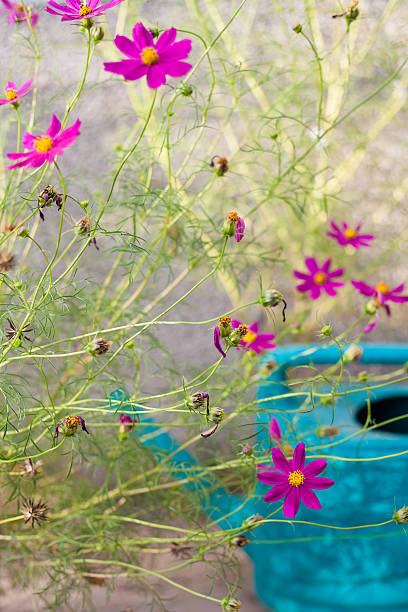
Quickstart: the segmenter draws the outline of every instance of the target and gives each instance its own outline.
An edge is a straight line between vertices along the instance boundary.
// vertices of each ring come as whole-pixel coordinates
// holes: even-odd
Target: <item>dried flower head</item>
[[[24,517],[24,522],[26,523],[30,522],[33,529],[35,521],[39,526],[42,521],[48,520],[46,514],[48,510],[47,506],[41,502],[41,498],[36,504],[32,498],[28,498],[23,505],[22,513]]]
[[[47,185],[40,193],[37,199],[37,205],[39,212],[41,220],[45,221],[44,215],[41,209],[50,206],[55,203],[58,209],[61,210],[63,201],[62,199],[62,195],[57,193],[53,185]]]
[[[213,423],[216,425],[212,429],[204,433],[200,433],[203,438],[207,438],[211,436],[217,429],[224,417],[224,410],[219,407],[212,407],[207,418],[207,422]]]
[[[398,524],[403,524],[408,523],[408,506],[404,506],[398,510],[394,512],[393,516],[393,520]]]
[[[354,344],[353,344],[349,346],[344,353],[344,361],[348,363],[355,361],[360,360],[363,354],[363,350],[361,346]]]
[[[217,176],[224,176],[227,172],[229,170],[229,166],[228,159],[225,157],[221,157],[217,155],[214,155],[210,162],[210,166],[213,168],[216,168],[216,172]]]
[[[239,548],[242,548],[248,544],[249,544],[250,540],[245,536],[241,534],[238,534],[232,538],[230,542],[231,546]]]
[[[4,274],[6,273],[15,267],[16,261],[15,262],[15,257],[9,253],[0,249],[0,272]]]
[[[175,541],[171,543],[170,551],[175,557],[183,559],[187,559],[191,558],[192,554],[192,546],[186,542],[181,542]]]
[[[203,392],[197,391],[186,399],[186,406],[191,410],[199,412],[204,409],[208,417],[209,415],[209,395],[207,392]]]
[[[222,608],[228,612],[237,612],[242,609],[241,608],[241,603],[240,601],[230,597],[231,596],[228,596],[222,600],[221,603]]]
[[[81,426],[82,430],[89,434],[89,432],[86,427],[85,420],[80,416],[68,416],[56,425],[56,432],[55,437],[58,438],[59,432],[60,427],[64,436],[68,437],[72,436],[76,433],[79,426]]]
[[[104,354],[108,352],[113,342],[107,340],[103,338],[96,338],[88,345],[87,352],[94,356]]]
[[[24,461],[24,465],[23,469],[24,471],[24,475],[28,478],[34,478],[38,475],[40,467],[42,464],[41,460],[34,463],[33,463],[31,459],[31,458],[26,457]]]
[[[77,235],[85,235],[85,234],[89,236],[92,228],[91,223],[88,217],[86,216],[82,218],[76,223],[76,231]],[[99,250],[95,237],[93,237],[90,242],[94,245],[97,250]]]
[[[258,301],[261,305],[267,309],[270,309],[275,307],[281,303],[284,305],[282,312],[283,323],[286,321],[286,317],[285,313],[287,306],[287,304],[282,295],[278,290],[271,289],[262,293]]]
[[[252,529],[258,526],[261,521],[263,521],[263,517],[259,514],[258,513],[250,516],[246,519],[243,521],[242,526],[243,529],[248,530]]]
[[[253,453],[253,448],[248,444],[244,444],[246,445],[243,445],[241,450],[242,454],[246,455],[247,456],[251,456]]]
[[[28,325],[24,325],[22,329],[19,332],[17,327],[11,318],[7,317],[8,325],[9,323],[9,328],[5,330],[5,333],[7,340],[19,340],[21,337],[31,342],[32,340],[27,336],[25,334],[33,331],[32,328],[29,328]]]
[[[339,434],[339,428],[334,426],[328,425],[326,426],[319,426],[316,430],[316,435],[322,438],[325,437],[331,437],[338,436]]]

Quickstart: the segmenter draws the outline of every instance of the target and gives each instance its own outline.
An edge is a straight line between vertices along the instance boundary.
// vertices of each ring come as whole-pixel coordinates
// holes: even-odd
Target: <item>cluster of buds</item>
[[[236,347],[239,345],[243,337],[248,333],[248,329],[246,325],[242,324],[235,328],[232,328],[231,321],[232,323],[231,317],[227,315],[220,318],[219,323],[214,329],[214,345],[224,358],[226,357],[226,353],[221,345],[221,339],[225,340],[226,345]]]
[[[27,523],[31,521],[31,525],[33,529],[36,522],[39,526],[42,521],[48,520],[46,514],[48,510],[47,506],[40,500],[36,503],[29,497],[23,505],[22,509],[22,513],[24,517],[24,522]]]
[[[242,609],[241,608],[241,602],[229,596],[228,596],[221,601],[221,607],[228,612],[237,612]]]
[[[55,203],[58,209],[61,210],[63,201],[62,199],[62,195],[57,193],[52,185],[47,185],[41,192],[38,197],[37,201],[37,205],[39,212],[41,220],[44,221],[46,220],[42,211],[43,208],[48,207]]]
[[[258,300],[261,305],[267,309],[271,309],[277,306],[282,303],[284,306],[282,310],[282,314],[283,322],[287,321],[285,313],[287,306],[287,304],[282,295],[278,290],[271,289],[262,293]]]
[[[229,165],[228,160],[226,157],[222,157],[218,155],[214,155],[210,162],[210,166],[215,169],[217,176],[221,176],[220,177],[225,175],[229,169]]]
[[[109,351],[109,350],[113,342],[107,340],[104,338],[96,338],[89,343],[87,347],[87,352],[93,356],[102,355]]]
[[[191,395],[187,397],[185,401],[186,407],[193,411],[198,412],[201,414],[205,413],[208,418],[210,413],[209,404],[209,394],[206,392],[202,392],[198,391]]]
[[[330,425],[326,425],[328,426],[319,426],[316,430],[316,435],[321,438],[329,437],[330,438],[339,435],[339,431],[338,427]]]
[[[340,14],[336,14],[331,17],[335,18],[344,17],[347,23],[348,28],[349,27],[351,23],[357,19],[359,15],[359,10],[358,8],[359,0],[353,0],[352,4],[348,7],[347,11],[344,12]]]
[[[244,220],[240,217],[236,211],[230,211],[224,220],[223,228],[223,232],[224,236],[230,237],[234,236],[236,241],[240,242],[244,236],[245,228],[245,224]]]
[[[344,354],[343,358],[345,363],[349,363],[355,361],[357,361],[361,359],[363,353],[363,349],[359,346],[355,344],[351,344],[349,348],[344,352]]]
[[[74,435],[79,427],[88,434],[90,433],[86,427],[85,420],[80,416],[68,416],[56,425],[55,434],[55,438],[58,438],[60,427],[62,432],[65,437],[70,437]]]
[[[393,516],[393,520],[398,524],[404,524],[408,523],[408,506],[404,506],[398,510],[394,512]]]
[[[203,438],[207,438],[214,434],[224,417],[224,410],[219,407],[214,407],[209,410],[209,414],[206,421],[215,425],[208,431],[204,433],[200,433]]]
[[[86,216],[80,219],[76,224],[75,229],[78,236],[84,235],[88,235],[89,238],[89,236],[92,228],[91,223],[88,217]],[[95,237],[93,237],[90,242],[90,243],[94,245],[97,250],[99,250]]]

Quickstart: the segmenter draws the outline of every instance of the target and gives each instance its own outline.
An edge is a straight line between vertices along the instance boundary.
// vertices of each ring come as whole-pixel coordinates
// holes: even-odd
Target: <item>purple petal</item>
[[[140,51],[144,48],[149,46],[154,47],[154,40],[152,35],[144,26],[140,21],[134,26],[132,34],[135,42],[138,47],[139,47]]]
[[[79,118],[73,125],[66,129],[61,132],[55,139],[53,145],[57,148],[61,150],[71,145],[76,139],[80,133],[81,120],[80,122]]]
[[[239,218],[237,222],[235,233],[235,241],[240,242],[244,236],[245,228],[245,223],[243,219]]]
[[[300,489],[300,493],[301,499],[305,504],[308,507],[312,509],[321,509],[321,505],[317,497],[313,491],[309,488],[304,485]]]
[[[267,493],[264,497],[264,501],[267,502],[273,502],[281,498],[289,493],[290,489],[290,485],[277,485]]]
[[[257,474],[257,478],[260,482],[271,485],[283,485],[288,486],[288,477],[280,472],[266,471],[268,472],[261,472]]]
[[[329,488],[335,484],[335,481],[332,480],[327,478],[321,477],[307,477],[304,484],[308,487],[310,488],[317,489],[325,489]]]
[[[33,135],[27,132],[26,132],[23,137],[23,140],[22,140],[24,148],[33,150],[32,149],[34,148],[34,142],[36,138],[37,137]]]
[[[134,59],[138,58],[140,62],[140,51],[135,45],[133,41],[128,38],[124,36],[117,35],[114,40],[114,43],[118,50],[129,58]]]
[[[220,331],[218,326],[217,325],[214,329],[214,344],[215,348],[219,351],[224,358],[226,357],[226,353],[223,350],[221,344],[220,335]]]
[[[305,476],[305,477],[309,477],[314,476],[320,473],[326,468],[327,464],[326,460],[322,459],[318,459],[311,462],[305,466],[302,470]]]
[[[325,260],[321,268],[321,269],[324,273],[328,273],[331,263],[331,259],[329,258],[326,260]]]
[[[61,128],[61,123],[57,117],[53,113],[50,125],[46,133],[49,137],[50,136],[53,140],[55,137],[59,132]]]
[[[319,269],[319,267],[315,258],[309,257],[308,256],[305,260],[305,264],[313,276]]]
[[[358,291],[364,295],[369,296],[374,296],[376,293],[376,289],[372,287],[361,281],[356,281],[352,280],[351,283]]]
[[[270,424],[269,429],[272,439],[277,440],[278,440],[282,439],[282,435],[280,427],[278,422],[276,418],[272,418]]]
[[[172,27],[161,34],[157,41],[156,46],[156,50],[161,54],[166,51],[169,46],[173,43],[177,35],[177,30]]]
[[[310,274],[303,273],[299,271],[295,270],[294,269],[293,273],[296,278],[303,280],[309,280],[310,278]]]
[[[161,69],[157,63],[156,65],[150,66],[147,74],[147,82],[148,86],[152,89],[157,89],[162,85],[166,83],[166,78],[165,74]]]
[[[285,517],[290,518],[294,518],[299,510],[300,502],[300,494],[299,487],[291,487],[291,489],[287,495],[284,502],[283,511]]]
[[[159,51],[157,42],[156,48],[159,53],[160,59],[167,63],[168,62],[180,60],[184,59],[188,56],[191,51],[192,41],[188,39],[184,39],[166,48],[163,48]]]
[[[298,470],[302,471],[305,463],[305,444],[302,442],[298,444],[297,445],[294,451],[292,462],[292,466],[294,470]]]
[[[191,69],[192,65],[186,62],[177,61],[173,62],[167,61],[169,62],[160,62],[156,68],[159,66],[161,71],[165,74],[167,74],[172,77],[181,77],[188,73]]]
[[[279,448],[273,448],[272,451],[272,456],[275,467],[285,473],[288,474],[292,471],[291,466],[285,457],[281,449]]]

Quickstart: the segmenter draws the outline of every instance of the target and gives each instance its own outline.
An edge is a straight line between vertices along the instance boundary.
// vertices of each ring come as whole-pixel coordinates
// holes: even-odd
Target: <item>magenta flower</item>
[[[133,428],[134,422],[132,418],[128,415],[120,414],[119,420],[120,424],[121,430],[126,431],[130,430]]]
[[[345,285],[345,283],[331,280],[342,275],[344,270],[340,268],[330,271],[331,260],[329,257],[320,268],[315,258],[309,257],[305,259],[305,264],[308,269],[308,273],[304,273],[296,270],[294,270],[294,276],[303,281],[301,284],[297,285],[296,289],[300,292],[310,292],[310,299],[314,300],[319,298],[323,290],[330,296],[333,297],[337,294],[336,289]]]
[[[14,82],[7,82],[5,89],[6,98],[0,100],[0,106],[7,104],[15,104],[19,99],[28,94],[32,90],[31,86],[33,82],[33,79],[28,80],[19,90]]]
[[[81,123],[78,119],[71,127],[61,131],[61,123],[54,114],[46,134],[35,136],[27,132],[23,135],[23,145],[29,151],[24,153],[8,153],[7,156],[13,160],[21,160],[7,168],[12,169],[18,167],[39,167],[46,162],[50,163],[54,161],[55,157],[63,154],[64,149],[71,145],[75,141],[79,134]]]
[[[147,75],[147,83],[150,88],[155,89],[166,83],[166,75],[173,77],[181,77],[191,70],[191,64],[181,61],[187,57],[191,50],[191,40],[186,39],[174,43],[178,31],[174,28],[164,31],[155,43],[152,35],[139,21],[133,29],[133,40],[119,35],[114,40],[116,47],[129,59],[124,59],[118,62],[108,62],[104,63],[105,70],[121,75],[127,80],[136,80]]]
[[[240,216],[237,221],[236,227],[235,234],[234,234],[236,242],[240,242],[244,236],[245,228],[245,223],[244,221]]]
[[[272,418],[270,424],[269,429],[272,440],[276,443],[279,443],[282,438],[282,435],[280,427],[278,422],[276,418]]]
[[[122,0],[111,0],[105,4],[101,5],[101,0],[89,0],[85,1],[77,0],[66,0],[68,4],[62,5],[53,0],[49,0],[45,10],[49,13],[55,15],[62,16],[61,22],[62,21],[81,19],[90,19],[102,15],[106,10],[115,6],[124,1]]]
[[[0,13],[7,12],[8,14],[8,22],[9,24],[25,22],[27,19],[23,7],[20,3],[16,2],[11,2],[8,0],[1,0],[5,8],[0,9]],[[38,20],[39,16],[38,14],[32,12],[32,9],[25,8],[26,10],[32,26],[35,26]]]
[[[359,223],[355,228],[349,226],[343,221],[341,230],[333,221],[329,222],[334,232],[327,232],[327,235],[335,239],[340,246],[352,245],[356,249],[362,247],[366,247],[370,246],[370,241],[376,237],[370,234],[358,234],[363,223]]]
[[[236,350],[242,350],[245,348],[253,351],[259,354],[266,350],[276,348],[276,344],[273,344],[272,341],[275,337],[275,335],[271,333],[262,334],[258,333],[258,322],[253,322],[248,328],[247,333],[242,338],[239,346]],[[242,325],[241,321],[232,320],[232,328],[235,329]]]
[[[392,290],[387,283],[381,281],[374,287],[367,284],[361,281],[356,281],[352,280],[351,283],[361,294],[372,298],[377,308],[383,307],[385,310],[388,316],[391,316],[391,310],[387,302],[388,301],[396,303],[403,303],[408,301],[408,296],[400,295],[404,288],[404,284],[399,285]],[[374,320],[364,329],[364,333],[370,333],[376,326],[378,322],[378,311],[376,311]]]
[[[317,476],[326,468],[327,462],[322,459],[318,459],[305,466],[305,443],[299,443],[295,448],[292,460],[287,460],[280,448],[272,449],[273,460],[276,471],[257,473],[258,481],[275,486],[264,496],[264,501],[273,502],[285,497],[283,509],[285,517],[294,519],[299,509],[301,500],[308,507],[312,509],[321,509],[321,504],[312,489],[326,489],[335,484],[333,480]]]

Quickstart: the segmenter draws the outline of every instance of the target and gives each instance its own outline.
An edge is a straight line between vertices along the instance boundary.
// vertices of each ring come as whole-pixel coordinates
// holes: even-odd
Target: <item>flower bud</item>
[[[119,429],[119,436],[120,440],[125,440],[128,436],[127,432],[131,430],[132,429],[134,425],[134,421],[132,419],[129,415],[120,414],[119,420],[120,424]]]
[[[230,544],[231,546],[239,548],[242,548],[247,545],[250,541],[247,537],[241,534],[238,534],[231,539]]]
[[[238,346],[240,343],[243,337],[248,333],[248,329],[246,325],[242,324],[238,326],[240,327],[234,329],[231,333],[229,337],[229,341],[232,346]]]
[[[231,333],[232,329],[231,324],[231,317],[227,315],[228,316],[224,316],[219,319],[219,323],[220,337],[223,338],[228,337]]]
[[[253,453],[253,449],[249,444],[245,444],[244,446],[243,444],[241,451],[244,455],[249,456],[251,456]]]
[[[363,381],[367,381],[368,377],[368,375],[367,371],[361,371],[358,375],[359,380]]]
[[[89,200],[82,200],[84,201],[80,201],[80,203],[79,203],[81,207],[85,210],[88,208],[89,204]]]
[[[403,506],[403,507],[399,509],[400,510],[394,512],[393,516],[393,520],[397,523],[399,524],[403,524],[408,523],[408,506]]]
[[[302,26],[303,25],[299,24],[292,28],[292,30],[296,33],[301,33],[302,31]]]
[[[252,515],[243,521],[242,526],[243,529],[247,530],[252,529],[258,526],[258,523],[263,520],[263,517],[259,514],[257,513]]]
[[[376,313],[377,309],[377,305],[375,301],[373,300],[371,300],[366,304],[365,309],[366,314],[370,315],[374,315]]]
[[[322,327],[320,331],[321,335],[330,337],[332,333],[332,329],[330,325],[326,325]]]
[[[154,38],[158,38],[160,34],[160,32],[157,26],[153,26],[155,27],[148,28],[148,30],[152,36]]]
[[[240,601],[235,599],[228,596],[228,597],[221,601],[221,605],[223,609],[228,611],[229,612],[237,612],[242,609],[241,608],[241,603]]]
[[[221,177],[224,176],[229,169],[229,165],[228,160],[226,157],[221,157],[217,155],[212,158],[210,165],[211,167],[216,168],[216,172],[217,176]]]
[[[224,416],[224,411],[222,408],[218,407],[214,407],[209,410],[209,415],[208,420],[214,423],[214,424],[218,424],[223,420]]]
[[[294,450],[292,446],[290,444],[286,443],[282,445],[281,448],[282,451],[285,456],[290,458],[293,456]]]
[[[193,87],[190,85],[186,84],[182,84],[179,89],[181,94],[186,97],[190,97],[192,95],[193,91]]]
[[[103,338],[98,338],[93,340],[88,345],[87,352],[94,356],[99,355],[105,354],[110,348],[113,342],[107,340]]]
[[[100,26],[93,26],[91,32],[92,37],[95,42],[96,43],[101,42],[104,37],[104,31],[102,27]]]
[[[359,17],[359,10],[357,6],[358,4],[358,0],[354,0],[352,6],[351,4],[349,8],[345,15],[345,18],[348,26]]]
[[[127,340],[129,341],[125,342],[125,347],[129,349],[132,349],[134,346],[134,341],[132,340]]]
[[[29,230],[27,228],[23,227],[19,229],[18,233],[18,237],[23,238],[25,238],[29,236]]]
[[[321,404],[324,406],[330,406],[334,404],[335,402],[335,401],[333,397],[333,396],[329,395],[321,397]]]
[[[263,365],[259,372],[260,376],[260,377],[265,378],[269,377],[272,372],[276,369],[277,365],[276,361],[274,359],[270,359],[265,365]]]
[[[88,18],[84,18],[86,19],[82,19],[82,25],[80,29],[83,31],[89,30],[91,29],[94,23],[92,19]],[[83,27],[83,30],[82,29]]]
[[[263,292],[258,300],[258,301],[262,306],[267,307],[274,307],[280,304],[283,299],[283,295],[279,291],[272,289]]]
[[[223,227],[223,234],[226,236],[230,237],[234,236],[236,230],[237,224],[239,217],[238,213],[235,211],[230,211],[226,217],[225,216]]]
[[[359,346],[355,344],[352,344],[344,353],[343,360],[344,358],[344,362],[348,363],[361,359],[363,353],[363,349]]]
[[[329,425],[327,426],[319,426],[316,430],[316,435],[322,438],[327,437],[339,436],[339,431],[338,427],[337,427]]]

